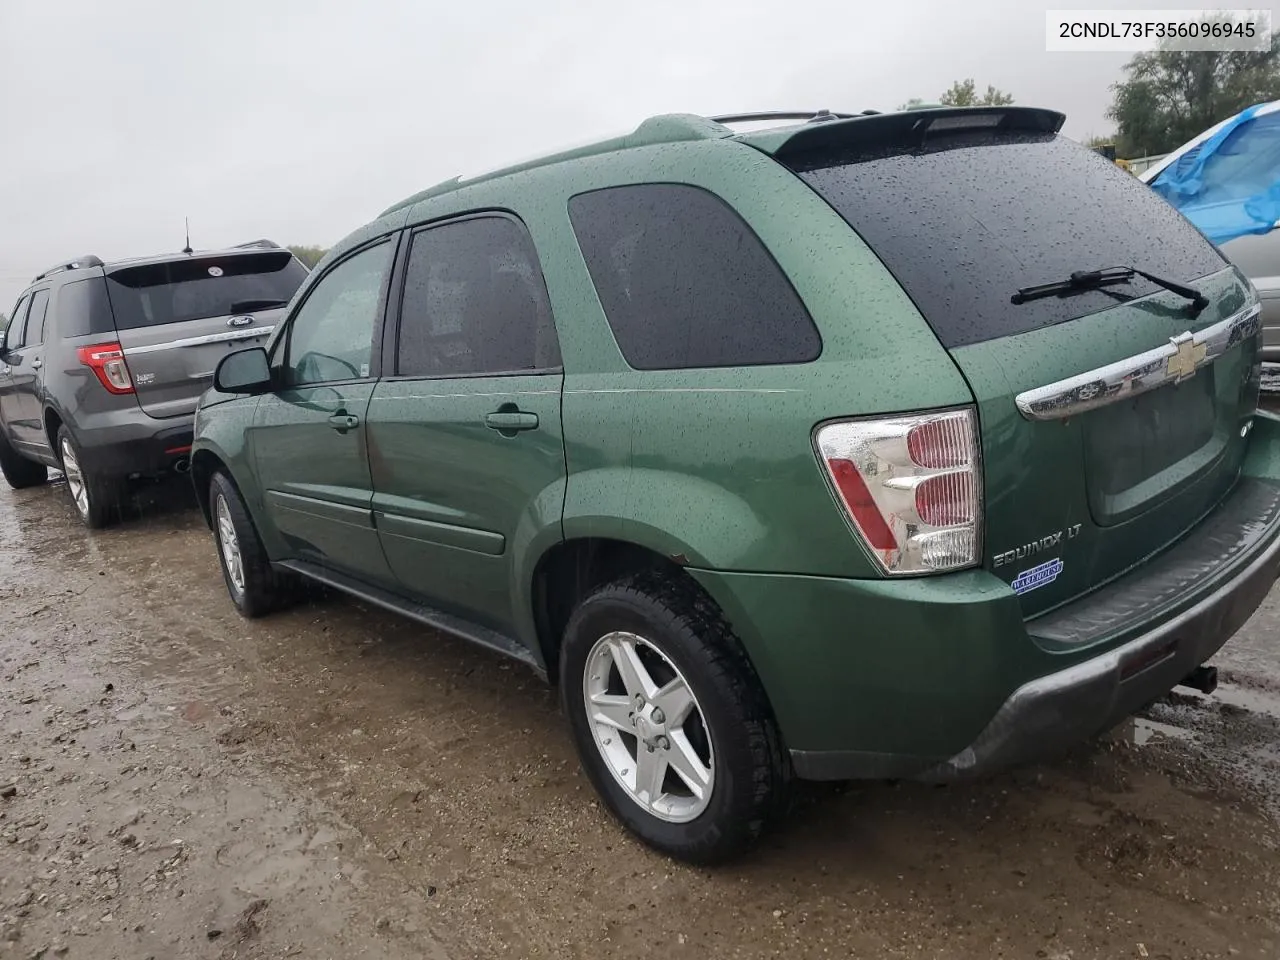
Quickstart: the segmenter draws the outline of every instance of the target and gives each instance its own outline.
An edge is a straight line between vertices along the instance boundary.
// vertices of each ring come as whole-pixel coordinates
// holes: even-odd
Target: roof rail
[[[38,274],[32,282],[38,282],[54,274],[71,270],[103,266],[103,261],[95,255],[86,255],[70,261],[62,262]]]
[[[275,249],[281,249],[280,245],[268,239],[258,239],[260,240],[251,241],[234,245],[231,249],[252,249],[256,248]]]
[[[880,111],[867,110],[857,114],[845,113],[837,113],[825,109],[814,111],[775,111],[753,112],[713,116],[706,118],[719,124],[779,120],[799,120],[814,123],[840,119],[849,119],[857,116],[874,115]]]

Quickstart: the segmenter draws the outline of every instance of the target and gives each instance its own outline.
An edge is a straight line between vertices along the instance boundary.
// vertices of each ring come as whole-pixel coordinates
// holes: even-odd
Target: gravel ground
[[[524,668],[383,613],[335,597],[252,623],[238,618],[225,595],[209,536],[184,485],[146,487],[119,528],[91,535],[76,522],[62,484],[22,492],[0,491],[0,958],[203,958],[726,957],[1155,958],[1280,956],[1280,594],[1275,594],[1217,661],[1225,681],[1214,697],[1178,693],[1104,739],[1058,760],[962,787],[888,784],[802,787],[792,815],[749,859],[711,871],[678,866],[629,840],[600,808],[576,763],[554,695]]]

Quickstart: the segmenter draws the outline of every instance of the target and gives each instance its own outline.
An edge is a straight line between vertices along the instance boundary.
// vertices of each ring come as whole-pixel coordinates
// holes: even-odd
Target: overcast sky
[[[187,3],[131,0],[0,0],[0,310],[7,312],[33,274],[62,258],[91,252],[109,258],[181,249],[183,216],[188,216],[197,249],[266,237],[285,243],[331,244],[400,198],[455,174],[476,171],[598,135],[611,135],[662,112],[712,113],[778,108],[889,109],[914,96],[933,100],[958,77],[1007,89],[1020,102],[1065,111],[1067,134],[1079,138],[1111,129],[1103,116],[1125,55],[1044,52],[1044,6],[1017,0],[915,0],[907,3],[720,0],[596,0],[592,2],[451,0],[223,0]],[[1106,6],[1098,1],[1054,7]]]

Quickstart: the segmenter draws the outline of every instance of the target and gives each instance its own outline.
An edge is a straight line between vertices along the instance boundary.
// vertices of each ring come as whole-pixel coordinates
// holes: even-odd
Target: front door
[[[372,521],[372,492],[366,448],[366,414],[376,380],[373,346],[381,317],[395,244],[385,239],[337,262],[315,283],[289,320],[287,330],[275,346],[273,360],[278,389],[264,396],[255,413],[252,447],[270,521],[290,547],[291,556],[383,585],[392,580]]]
[[[517,560],[531,535],[559,521],[563,512],[565,467],[560,411],[562,380],[558,345],[542,274],[531,238],[519,220],[495,213],[422,229],[413,235],[406,268],[394,362],[375,391],[369,410],[369,442],[375,517],[389,565],[406,591],[436,606],[513,636],[518,616],[513,604]]]

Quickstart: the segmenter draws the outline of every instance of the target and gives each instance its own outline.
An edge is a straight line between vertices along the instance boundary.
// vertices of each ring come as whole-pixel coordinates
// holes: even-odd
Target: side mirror
[[[270,388],[272,381],[271,372],[266,351],[262,348],[257,347],[228,354],[219,362],[214,372],[213,385],[216,392],[234,394],[250,394],[264,392]]]

